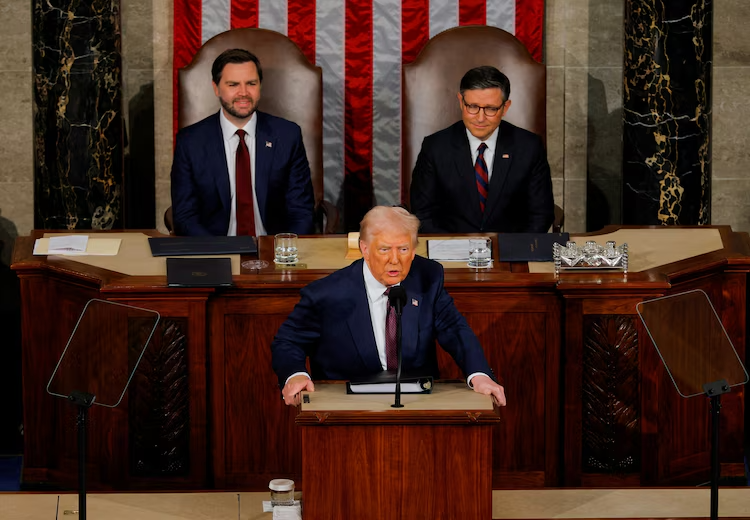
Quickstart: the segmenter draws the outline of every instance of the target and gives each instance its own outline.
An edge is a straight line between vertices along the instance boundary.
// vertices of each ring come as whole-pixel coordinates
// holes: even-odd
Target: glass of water
[[[274,262],[278,264],[295,264],[298,260],[297,235],[293,233],[281,233],[275,235],[274,244],[274,249],[275,253]]]
[[[470,245],[468,266],[474,268],[487,268],[491,266],[491,239],[487,237],[469,239],[469,243]]]

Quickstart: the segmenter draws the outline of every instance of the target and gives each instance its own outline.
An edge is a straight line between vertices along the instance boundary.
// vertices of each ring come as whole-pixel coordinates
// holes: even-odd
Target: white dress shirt
[[[239,144],[239,137],[236,133],[238,129],[234,124],[227,119],[222,108],[220,112],[220,123],[223,139],[229,177],[231,199],[230,220],[227,236],[235,236],[237,232],[236,209],[236,157]],[[256,184],[255,179],[255,138],[257,123],[257,112],[254,112],[251,118],[242,129],[247,133],[244,137],[250,157],[251,176],[255,225],[256,236],[266,235],[266,231],[260,215],[255,188]]]
[[[488,182],[490,181],[492,176],[494,159],[497,143],[497,139],[499,132],[499,126],[484,142],[476,137],[466,128],[466,131],[469,142],[469,146],[472,154],[472,165],[476,164],[476,161],[479,154],[478,149],[481,143],[483,142],[487,145],[487,149],[484,152],[483,156],[487,166],[488,176]]]
[[[372,327],[374,335],[379,358],[383,370],[387,370],[386,346],[385,327],[388,308],[388,298],[385,294],[387,287],[374,278],[366,262],[363,262],[363,269],[365,285],[368,301]]]

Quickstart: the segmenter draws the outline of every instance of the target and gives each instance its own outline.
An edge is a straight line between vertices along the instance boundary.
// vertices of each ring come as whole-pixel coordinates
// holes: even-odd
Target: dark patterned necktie
[[[237,230],[236,234],[239,236],[248,235],[252,236],[256,235],[254,217],[253,191],[251,177],[250,158],[249,151],[244,138],[246,132],[239,128],[236,133],[239,137],[239,143],[236,155],[235,185],[236,197],[236,214]]]
[[[397,370],[397,340],[396,336],[397,332],[397,317],[394,307],[389,304],[391,303],[387,300],[386,303],[387,307],[387,311],[385,327],[385,345],[387,370]],[[387,298],[391,289],[389,286],[384,293]]]
[[[481,212],[484,213],[488,194],[489,182],[487,166],[483,156],[484,152],[487,148],[486,143],[481,143],[478,149],[478,155],[474,166],[475,171],[476,181],[479,197]]]

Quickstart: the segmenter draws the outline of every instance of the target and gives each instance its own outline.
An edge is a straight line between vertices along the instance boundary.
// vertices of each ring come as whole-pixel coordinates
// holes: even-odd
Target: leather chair
[[[462,76],[470,69],[482,65],[492,65],[507,75],[510,81],[512,105],[505,119],[515,125],[538,134],[546,143],[546,66],[534,60],[524,45],[513,35],[501,29],[487,26],[465,26],[447,30],[437,35],[428,42],[415,61],[402,67],[402,154],[401,193],[402,203],[409,205],[411,177],[424,138],[460,120],[461,112],[456,96]],[[559,230],[562,225],[563,216],[562,209],[556,206],[553,228]]]
[[[253,52],[260,60],[263,70],[260,110],[292,121],[300,125],[310,169],[315,199],[316,226],[319,232],[330,233],[335,232],[338,225],[338,212],[335,206],[323,199],[324,192],[322,118],[322,69],[310,63],[297,46],[283,34],[264,29],[246,28],[227,31],[208,40],[198,51],[190,64],[178,72],[178,127],[182,128],[197,122],[218,111],[220,104],[213,91],[211,79],[211,68],[214,60],[223,51],[234,48],[242,48]],[[171,232],[171,206],[165,214],[165,224]]]

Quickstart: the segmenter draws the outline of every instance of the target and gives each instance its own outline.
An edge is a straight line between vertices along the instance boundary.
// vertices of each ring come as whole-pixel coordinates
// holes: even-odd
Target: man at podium
[[[445,290],[443,267],[436,262],[416,256],[417,234],[420,223],[418,219],[403,208],[379,206],[368,211],[360,225],[360,248],[364,258],[303,288],[300,301],[280,328],[271,346],[273,367],[278,377],[285,403],[295,405],[302,390],[314,391],[312,379],[345,380],[364,377],[396,368],[395,314],[389,304],[387,295],[392,287],[399,285],[407,292],[402,315],[402,370],[438,377],[438,371],[435,339],[452,356],[467,378],[467,382],[476,392],[493,396],[500,406],[506,404],[504,388],[495,382],[479,341]],[[306,357],[310,357],[311,375],[306,372]]]

